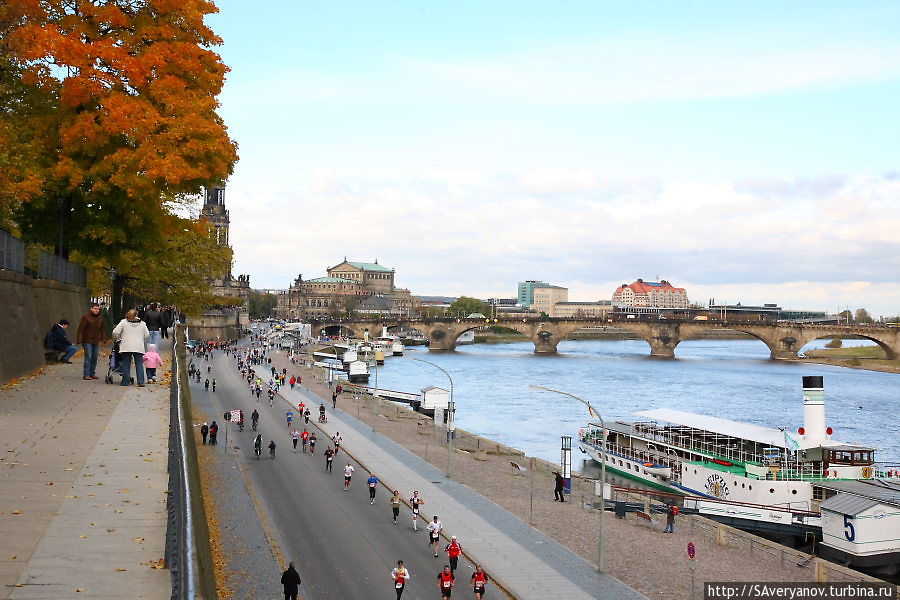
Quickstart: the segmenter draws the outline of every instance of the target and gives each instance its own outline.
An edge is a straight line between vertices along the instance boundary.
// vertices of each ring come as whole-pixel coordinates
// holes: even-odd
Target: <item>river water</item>
[[[767,347],[757,340],[698,340],[679,343],[674,360],[650,358],[648,345],[642,340],[596,341],[561,341],[556,355],[536,355],[530,342],[467,345],[452,352],[430,352],[424,347],[409,347],[405,357],[389,357],[385,365],[378,368],[378,387],[414,393],[432,384],[448,389],[448,377],[430,365],[408,359],[414,357],[433,362],[448,371],[453,379],[458,427],[557,463],[560,459],[560,436],[571,435],[574,439],[590,417],[586,408],[574,399],[530,388],[533,383],[571,393],[590,401],[608,421],[634,419],[632,412],[653,408],[667,407],[771,427],[785,427],[793,433],[802,425],[802,375],[823,375],[826,389],[826,421],[834,430],[834,439],[878,448],[877,460],[900,465],[900,375],[821,365],[769,360]],[[580,468],[582,454],[574,449],[573,467]],[[806,347],[822,347],[824,339]]]

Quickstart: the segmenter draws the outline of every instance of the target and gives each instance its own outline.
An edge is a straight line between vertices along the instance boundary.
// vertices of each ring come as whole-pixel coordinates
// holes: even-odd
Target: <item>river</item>
[[[590,417],[586,408],[575,400],[529,387],[534,383],[589,399],[607,421],[633,419],[633,412],[653,408],[668,407],[771,427],[785,427],[793,433],[802,425],[802,375],[824,375],[827,424],[834,429],[834,439],[878,448],[877,460],[900,465],[900,375],[822,365],[769,360],[767,347],[757,340],[700,340],[679,343],[675,359],[650,359],[648,345],[641,340],[595,341],[561,341],[556,355],[536,355],[530,342],[466,345],[453,352],[430,352],[424,347],[408,347],[406,357],[389,357],[385,365],[378,368],[378,387],[414,393],[429,385],[448,387],[447,377],[433,366],[407,359],[413,357],[431,361],[448,371],[453,379],[458,427],[557,463],[560,459],[560,435],[576,436]],[[573,467],[580,468],[582,454],[574,449]],[[823,347],[823,339],[806,348]]]

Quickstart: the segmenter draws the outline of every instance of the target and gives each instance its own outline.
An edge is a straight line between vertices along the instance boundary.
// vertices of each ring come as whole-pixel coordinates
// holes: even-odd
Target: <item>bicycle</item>
[[[260,458],[261,452],[261,448],[260,446],[256,446],[255,445],[254,450],[257,460]]]

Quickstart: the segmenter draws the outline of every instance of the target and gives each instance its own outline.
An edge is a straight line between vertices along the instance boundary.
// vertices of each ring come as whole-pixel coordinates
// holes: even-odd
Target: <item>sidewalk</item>
[[[35,378],[26,379],[0,391],[0,449],[0,532],[0,599],[169,598],[171,594],[170,571],[160,568],[165,549],[168,427],[168,385],[120,388],[118,375],[113,386],[104,383],[109,358],[101,356],[97,371],[100,380],[82,381],[82,353],[77,354],[72,364],[49,365]],[[164,356],[170,355],[170,344],[166,344]]]
[[[314,414],[318,404],[324,402],[328,408],[328,424],[317,424],[330,438],[338,430],[344,440],[340,447],[367,469],[377,473],[389,488],[402,490],[404,497],[409,497],[412,490],[418,490],[426,503],[422,516],[428,520],[433,515],[438,515],[444,524],[447,535],[457,535],[468,556],[478,563],[482,563],[493,578],[517,598],[557,597],[571,599],[589,598],[612,599],[640,599],[644,596],[610,575],[597,573],[596,567],[466,486],[446,477],[441,471],[393,441],[377,433],[339,409],[335,411],[330,408],[331,403],[298,386],[293,390],[283,387],[280,394],[295,406],[302,400],[311,405]]]

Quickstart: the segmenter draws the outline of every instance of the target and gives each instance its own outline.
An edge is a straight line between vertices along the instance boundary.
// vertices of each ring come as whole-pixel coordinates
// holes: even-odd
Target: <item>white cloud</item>
[[[864,305],[877,315],[900,311],[900,241],[896,238],[900,227],[900,182],[862,176],[849,178],[820,197],[811,198],[807,186],[790,180],[770,182],[763,190],[720,182],[677,182],[661,180],[613,180],[595,173],[554,171],[519,177],[478,175],[471,173],[434,173],[415,178],[319,173],[297,177],[291,190],[230,187],[228,195],[238,272],[253,272],[255,287],[286,287],[298,272],[312,278],[342,259],[375,260],[397,269],[397,282],[419,294],[465,294],[512,296],[518,280],[538,278],[569,286],[573,300],[608,298],[616,284],[662,276],[688,288],[692,299],[714,297],[746,302],[776,302],[793,307],[830,309],[839,304]]]

